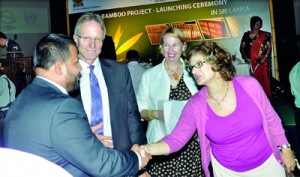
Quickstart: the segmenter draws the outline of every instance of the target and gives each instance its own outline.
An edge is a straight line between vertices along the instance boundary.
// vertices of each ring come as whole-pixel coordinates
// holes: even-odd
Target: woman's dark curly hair
[[[190,60],[191,57],[199,54],[204,56],[204,61],[212,65],[212,70],[215,72],[219,72],[222,78],[226,81],[231,81],[235,75],[236,71],[235,68],[232,63],[231,54],[219,46],[216,42],[209,41],[205,41],[201,43],[190,48],[187,53],[187,60]]]

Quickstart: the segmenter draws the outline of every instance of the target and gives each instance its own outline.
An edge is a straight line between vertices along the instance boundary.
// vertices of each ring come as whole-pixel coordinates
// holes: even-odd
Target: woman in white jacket
[[[161,64],[147,70],[143,75],[137,95],[137,100],[141,116],[144,120],[148,121],[147,138],[149,144],[157,141],[164,137],[170,131],[166,127],[164,119],[164,115],[162,106],[165,101],[174,100],[187,100],[198,91],[195,81],[186,70],[185,62],[181,57],[187,46],[184,34],[178,29],[173,27],[169,27],[162,33],[159,47],[164,58]],[[180,151],[169,156],[155,156],[147,166],[147,172],[152,176],[204,176],[201,167],[201,162],[198,137],[196,131],[195,134],[184,148]]]

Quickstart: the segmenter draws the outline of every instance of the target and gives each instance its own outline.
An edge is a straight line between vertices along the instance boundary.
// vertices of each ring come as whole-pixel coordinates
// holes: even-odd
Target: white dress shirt
[[[132,61],[128,63],[127,66],[130,72],[131,77],[133,86],[134,88],[135,94],[137,94],[138,90],[141,80],[143,74],[147,69],[147,68],[141,65],[140,64],[138,61]]]
[[[62,92],[67,95],[68,95],[68,93],[66,89],[60,85],[55,82],[52,81],[43,77],[39,76],[36,77],[44,80],[50,83],[56,87]]]
[[[101,67],[101,64],[98,58],[97,58],[93,64],[95,66],[94,71],[95,74],[98,80],[99,85],[101,92],[102,99],[103,113],[104,133],[105,136],[112,136],[110,119],[109,102],[107,87],[104,78]],[[79,61],[79,62],[82,67],[80,83],[81,96],[85,111],[87,115],[90,124],[91,120],[91,97],[90,82],[89,77],[90,69],[88,68],[90,65],[80,60]]]

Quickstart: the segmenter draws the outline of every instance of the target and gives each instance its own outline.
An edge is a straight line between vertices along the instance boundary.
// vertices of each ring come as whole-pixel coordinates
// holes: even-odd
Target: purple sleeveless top
[[[206,136],[210,139],[212,148],[212,153],[218,162],[228,169],[238,172],[244,172],[256,168],[266,161],[271,156],[272,152],[263,129],[263,120],[259,110],[247,93],[243,89],[237,81],[233,80],[233,83],[236,95],[236,109],[230,114],[224,117],[219,116],[215,114],[208,104],[208,114],[209,118],[206,125]]]

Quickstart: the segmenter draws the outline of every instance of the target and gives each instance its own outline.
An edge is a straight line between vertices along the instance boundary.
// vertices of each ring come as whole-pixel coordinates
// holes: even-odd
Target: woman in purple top
[[[189,70],[194,77],[198,85],[204,86],[200,91],[190,98],[184,109],[177,125],[170,135],[166,136],[159,142],[143,146],[148,153],[154,155],[169,154],[180,150],[188,141],[196,129],[199,135],[202,161],[202,166],[206,176],[210,176],[208,168],[210,162],[212,164],[214,176],[219,177],[260,177],[264,176],[281,177],[285,177],[284,166],[288,173],[292,172],[296,165],[290,145],[287,140],[279,117],[271,105],[261,86],[255,78],[246,76],[235,76],[235,69],[231,62],[231,57],[229,53],[216,44],[218,43],[205,41],[200,44],[195,46],[188,52],[187,59],[189,59]]]

